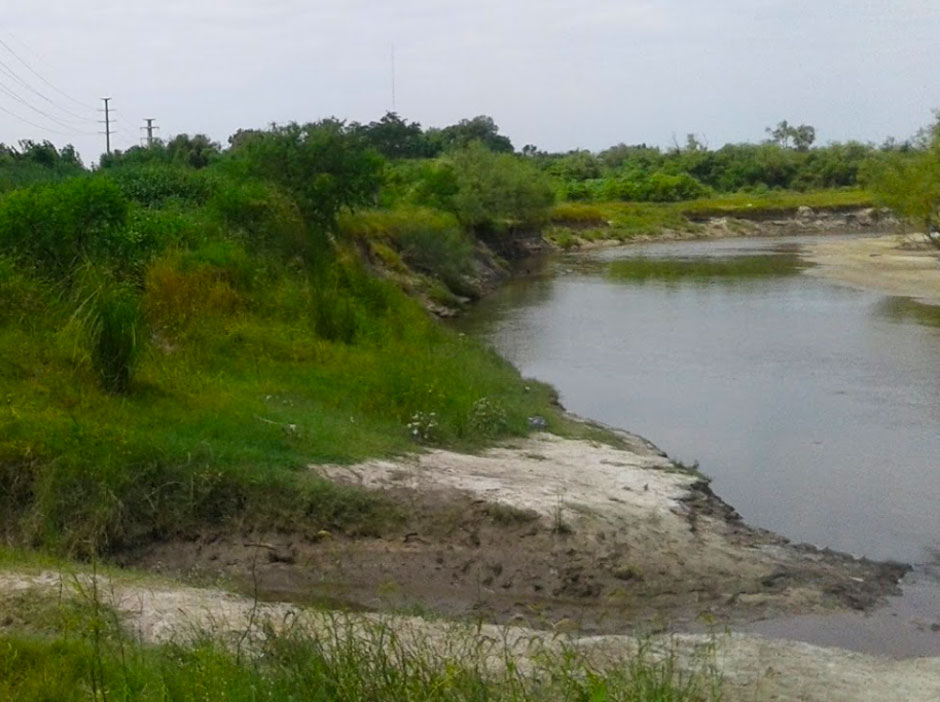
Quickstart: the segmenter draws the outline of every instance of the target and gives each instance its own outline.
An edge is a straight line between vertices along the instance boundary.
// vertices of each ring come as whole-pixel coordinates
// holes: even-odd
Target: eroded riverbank
[[[745,525],[732,509],[712,494],[702,476],[679,467],[649,443],[629,435],[621,448],[541,434],[517,444],[470,455],[439,450],[397,460],[371,461],[353,466],[314,466],[310,469],[334,481],[391,493],[408,507],[409,517],[397,532],[378,537],[353,539],[326,535],[308,541],[290,535],[212,536],[189,543],[153,545],[131,562],[156,571],[230,577],[279,599],[327,601],[358,609],[379,610],[417,608],[440,615],[600,633],[622,633],[649,626],[689,627],[705,617],[722,625],[787,614],[873,608],[894,592],[905,568],[790,543],[775,534]]]

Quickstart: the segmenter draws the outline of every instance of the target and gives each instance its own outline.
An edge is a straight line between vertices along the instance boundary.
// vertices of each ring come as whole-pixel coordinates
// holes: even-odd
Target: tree
[[[205,167],[220,154],[221,146],[202,133],[191,136],[187,134],[181,134],[172,138],[166,145],[166,151],[170,162],[187,165],[197,169]]]
[[[381,182],[383,163],[381,156],[365,144],[363,139],[342,121],[328,119],[319,122],[300,125],[294,122],[284,126],[273,125],[271,130],[239,133],[228,153],[234,168],[239,169],[246,175],[268,181],[282,188],[294,197],[306,221],[316,232],[323,234],[333,230],[336,218],[342,209],[374,202]]]
[[[880,202],[921,226],[931,242],[940,248],[940,173],[940,134],[936,134],[928,147],[912,152],[885,152],[869,165],[866,178],[867,184]]]
[[[801,151],[807,150],[815,140],[815,128],[810,125],[803,124],[796,126],[789,124],[787,120],[782,120],[775,128],[767,127],[764,131],[770,135],[773,142],[784,148],[790,148],[791,140],[794,148]]]
[[[509,154],[496,154],[477,141],[452,154],[451,160],[458,188],[453,200],[456,215],[464,226],[483,236],[497,234],[510,230],[525,230],[535,228],[547,218],[548,211],[554,200],[554,194],[547,181],[528,160]]]
[[[430,143],[440,151],[449,151],[465,147],[473,142],[478,142],[490,151],[501,153],[514,153],[514,148],[509,138],[499,134],[499,128],[490,116],[481,115],[470,119],[464,119],[457,123],[439,130],[429,130],[427,135]]]
[[[355,125],[351,127],[362,136],[366,142],[388,159],[407,158],[422,158],[434,155],[433,151],[426,138],[420,124],[415,122],[409,123],[402,119],[396,112],[387,112],[378,122],[374,121],[367,125]]]

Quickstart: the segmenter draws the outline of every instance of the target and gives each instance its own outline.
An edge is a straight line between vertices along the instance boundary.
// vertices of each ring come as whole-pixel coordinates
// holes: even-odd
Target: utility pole
[[[152,147],[154,142],[154,138],[153,134],[154,130],[159,130],[159,127],[155,127],[153,124],[156,118],[145,118],[146,126],[142,127],[141,130],[146,132],[146,144],[148,148]]]
[[[109,103],[112,98],[108,97],[103,97],[102,100],[104,104],[103,112],[106,118],[102,121],[105,125],[106,147],[106,152],[109,156],[111,153],[111,124]]]

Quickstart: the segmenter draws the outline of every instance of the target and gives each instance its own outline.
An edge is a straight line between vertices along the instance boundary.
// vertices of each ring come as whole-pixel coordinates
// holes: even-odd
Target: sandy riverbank
[[[826,278],[857,288],[876,291],[896,296],[910,297],[927,304],[940,305],[940,251],[930,245],[922,235],[885,235],[854,239],[820,240],[805,247],[804,258],[815,266],[806,270],[807,274]]]

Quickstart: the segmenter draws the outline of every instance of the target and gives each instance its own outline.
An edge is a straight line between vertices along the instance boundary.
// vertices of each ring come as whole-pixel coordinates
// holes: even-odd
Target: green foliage
[[[209,209],[216,213],[225,227],[232,233],[241,236],[248,247],[255,251],[272,251],[284,256],[303,254],[309,245],[305,221],[295,201],[269,184],[251,181],[226,181],[217,191],[208,204]]]
[[[194,135],[180,134],[165,142],[157,138],[151,146],[132,147],[124,152],[119,150],[101,156],[100,165],[103,169],[149,165],[174,165],[187,168],[204,168],[217,159],[222,147],[203,134]]]
[[[495,154],[476,141],[450,156],[457,179],[458,191],[454,198],[456,215],[463,225],[479,233],[492,233],[514,228],[525,230],[536,229],[547,220],[554,196],[549,184],[527,160],[507,154]]]
[[[867,184],[880,203],[893,209],[901,215],[914,221],[928,233],[934,233],[940,226],[940,136],[935,136],[925,148],[907,153],[899,152],[886,152],[868,164],[865,176]]]
[[[378,121],[374,121],[366,125],[353,125],[353,129],[362,136],[366,143],[387,158],[392,159],[407,159],[424,158],[434,155],[434,147],[429,143],[419,123],[409,123],[394,112],[388,112]]]
[[[142,317],[139,296],[135,290],[127,285],[114,282],[108,275],[90,267],[83,270],[75,294],[80,300],[74,316],[87,339],[92,363],[104,390],[117,394],[126,394],[130,388],[131,376],[147,337]]]
[[[134,164],[111,168],[106,171],[106,176],[118,186],[124,197],[145,207],[158,208],[174,204],[185,206],[199,205],[207,201],[214,191],[214,183],[211,177],[188,168],[176,165],[159,164]]]
[[[791,141],[794,148],[800,151],[806,151],[812,144],[815,140],[815,128],[810,125],[802,124],[798,126],[790,125],[787,120],[783,120],[774,128],[767,127],[765,130],[767,134],[771,136],[775,143],[786,148],[790,146]]]
[[[5,192],[16,188],[43,183],[58,182],[66,178],[83,174],[85,169],[73,146],[68,145],[59,150],[47,140],[40,143],[22,139],[19,143],[19,149],[0,143],[0,192]]]
[[[103,178],[77,177],[55,185],[38,186],[14,191],[0,201],[0,252],[28,265],[35,265],[55,275],[68,271],[81,261],[97,257],[125,260],[133,255],[133,244],[125,235],[124,227],[127,217],[127,204],[118,188]]]
[[[440,129],[428,130],[426,137],[435,153],[444,152],[465,148],[476,142],[482,144],[486,149],[496,153],[513,153],[514,149],[510,139],[504,135],[500,135],[498,127],[491,117],[485,115],[481,115],[470,119],[462,119],[456,124]]]
[[[708,193],[708,189],[687,173],[673,175],[661,171],[657,171],[649,175],[642,173],[632,173],[615,180],[608,180],[602,187],[601,193],[606,200],[622,200],[638,202],[675,202],[703,197]]]
[[[413,160],[393,162],[386,170],[379,202],[385,207],[393,207],[398,205],[426,207],[447,211],[454,211],[454,197],[458,194],[459,186],[453,164],[446,160]]]
[[[370,203],[376,197],[381,180],[382,159],[376,152],[366,146],[361,137],[339,120],[325,120],[320,122],[301,125],[294,123],[262,132],[254,132],[235,142],[229,154],[233,167],[240,173],[276,184],[295,199],[308,225],[318,232],[332,231],[338,214],[344,209]]]

